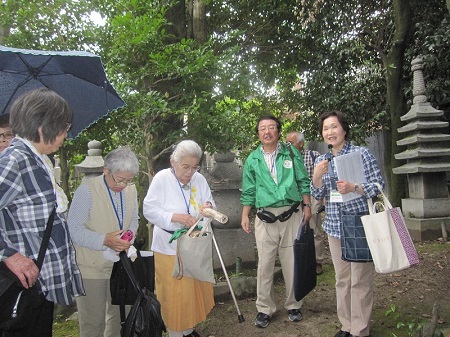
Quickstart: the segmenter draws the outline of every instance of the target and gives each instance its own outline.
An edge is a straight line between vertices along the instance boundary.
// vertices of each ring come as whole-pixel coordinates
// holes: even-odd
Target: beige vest
[[[102,175],[98,177],[87,179],[84,182],[88,187],[91,193],[92,201],[92,207],[86,224],[86,228],[96,232],[105,233],[109,233],[120,229],[117,217]],[[112,270],[113,262],[105,259],[102,251],[97,251],[75,245],[77,262],[83,278],[88,279],[109,279]],[[137,195],[136,188],[133,184],[123,190],[123,201],[125,213],[123,219],[123,229],[125,230],[129,227]]]

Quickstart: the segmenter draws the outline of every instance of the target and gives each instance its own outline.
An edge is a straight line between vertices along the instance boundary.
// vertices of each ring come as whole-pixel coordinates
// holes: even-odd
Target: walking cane
[[[231,284],[229,279],[228,274],[221,255],[214,233],[211,225],[211,231],[212,237],[216,251],[222,267],[228,286],[236,308],[238,315],[238,319],[239,323],[246,321],[244,317],[241,313]],[[208,217],[212,218],[217,221],[223,224],[228,221],[228,217],[221,213],[209,208],[203,209],[203,214]]]

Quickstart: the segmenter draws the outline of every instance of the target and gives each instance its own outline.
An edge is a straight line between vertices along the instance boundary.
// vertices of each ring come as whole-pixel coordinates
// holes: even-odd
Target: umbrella
[[[68,134],[68,138],[74,138],[81,132],[102,117],[125,104],[108,80],[105,73],[100,57],[91,53],[80,51],[46,51],[19,49],[0,46],[0,115],[8,113],[11,105],[17,97],[26,92],[37,88],[44,87],[54,91],[67,100],[74,113],[72,127]]]

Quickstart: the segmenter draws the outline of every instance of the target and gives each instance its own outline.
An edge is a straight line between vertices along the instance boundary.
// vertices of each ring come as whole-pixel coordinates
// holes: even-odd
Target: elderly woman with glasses
[[[194,226],[202,216],[202,209],[215,207],[210,188],[205,178],[198,172],[200,160],[203,153],[199,145],[191,140],[183,140],[176,146],[170,158],[171,167],[160,171],[154,176],[143,204],[143,214],[154,226],[153,233],[152,248],[155,258],[155,279],[156,293],[161,305],[162,315],[170,337],[199,337],[199,334],[192,328],[198,323],[204,320],[214,305],[213,284],[184,276],[180,279],[172,277],[177,249],[177,241],[171,241],[172,234],[177,230]]]
[[[120,147],[108,153],[105,158],[103,175],[92,178],[85,178],[83,182],[75,192],[69,211],[68,218],[69,229],[76,248],[77,263],[81,271],[86,296],[77,298],[77,306],[79,317],[80,337],[120,337],[120,315],[119,306],[111,305],[110,284],[110,279],[113,263],[119,259],[116,253],[129,249],[132,243],[119,237],[126,231],[130,230],[135,234],[138,228],[138,207],[136,187],[132,183],[134,176],[138,173],[139,165],[136,155],[127,147]]]

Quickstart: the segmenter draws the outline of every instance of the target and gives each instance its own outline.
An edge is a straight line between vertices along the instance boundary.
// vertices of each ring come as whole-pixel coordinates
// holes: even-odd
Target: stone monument
[[[254,265],[256,261],[255,244],[255,240],[254,235],[250,235],[244,232],[241,227],[241,215],[242,207],[240,203],[240,190],[242,182],[242,170],[234,160],[236,155],[233,152],[229,151],[225,153],[217,153],[213,156],[216,163],[211,170],[205,170],[203,173],[211,189],[218,211],[228,216],[228,223],[223,225],[213,220],[213,227],[216,240],[225,266],[229,267],[235,265],[238,259],[243,265],[248,264]],[[214,248],[213,261],[215,269],[222,267]]]
[[[446,172],[450,170],[450,149],[449,145],[450,135],[442,133],[442,130],[448,127],[449,123],[440,119],[445,112],[433,108],[427,100],[423,75],[423,62],[421,58],[417,58],[412,61],[413,81],[413,104],[408,113],[401,117],[401,121],[406,121],[406,125],[398,129],[398,133],[404,133],[406,137],[396,142],[397,144],[407,146],[406,150],[394,156],[398,160],[408,160],[406,164],[393,169],[394,174],[407,174],[409,193],[409,198],[402,200],[402,209],[408,229],[414,240],[430,240],[448,236],[446,232],[450,230],[450,203],[449,192],[446,180]]]

